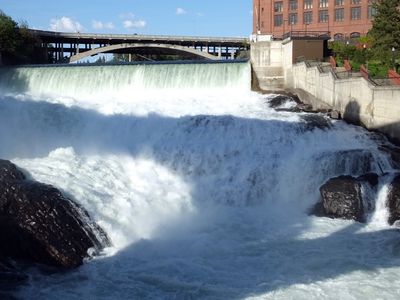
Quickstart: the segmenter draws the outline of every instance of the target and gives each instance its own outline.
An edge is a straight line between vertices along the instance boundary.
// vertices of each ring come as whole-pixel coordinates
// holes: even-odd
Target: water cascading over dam
[[[387,157],[379,151],[374,136],[360,128],[319,116],[317,124],[304,113],[279,112],[268,106],[273,96],[250,93],[250,67],[248,63],[195,64],[164,64],[4,68],[0,70],[0,158],[9,159],[28,172],[35,179],[58,187],[82,205],[108,234],[114,245],[75,272],[50,275],[33,271],[28,285],[21,287],[16,296],[23,299],[260,299],[300,299],[395,298],[398,292],[400,264],[399,238],[378,215],[385,213],[385,206],[379,206],[367,224],[309,216],[307,211],[319,200],[319,187],[332,176],[390,172],[392,167]],[[386,195],[386,184],[383,179],[379,186],[381,201]],[[294,104],[289,101],[282,106],[289,107]]]

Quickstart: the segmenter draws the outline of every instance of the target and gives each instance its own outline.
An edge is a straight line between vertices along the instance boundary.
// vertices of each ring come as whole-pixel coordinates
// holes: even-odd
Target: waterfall
[[[395,298],[399,284],[398,235],[390,231],[370,230],[367,226],[350,221],[308,216],[308,210],[319,200],[319,187],[331,177],[345,174],[357,176],[370,172],[391,172],[391,166],[385,154],[381,153],[377,142],[362,128],[331,120],[322,115],[297,114],[277,111],[269,107],[270,97],[250,92],[250,63],[194,63],[190,64],[140,64],[136,65],[19,67],[0,70],[0,158],[10,159],[37,180],[58,187],[83,206],[112,239],[113,247],[75,272],[50,276],[34,273],[28,285],[21,288],[16,298],[65,299],[248,299]]]
[[[207,63],[167,63],[104,65],[77,65],[9,68],[0,70],[0,90],[15,93],[28,93],[40,96],[59,96],[77,98],[95,98],[109,96],[117,96],[122,97],[156,90],[175,89],[186,90],[184,89],[196,90],[220,88],[250,90],[250,64],[246,62],[229,62]]]

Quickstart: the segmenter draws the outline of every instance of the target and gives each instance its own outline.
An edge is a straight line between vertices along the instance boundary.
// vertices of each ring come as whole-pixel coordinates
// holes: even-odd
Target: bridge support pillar
[[[221,59],[222,55],[222,51],[221,47],[219,47],[218,52],[218,58]]]

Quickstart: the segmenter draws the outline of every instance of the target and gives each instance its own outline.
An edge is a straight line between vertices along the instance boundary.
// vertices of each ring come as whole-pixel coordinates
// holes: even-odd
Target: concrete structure
[[[377,130],[386,134],[395,140],[400,141],[400,106],[398,105],[400,97],[400,86],[377,86],[371,81],[365,79],[359,74],[348,74],[343,79],[340,73],[335,73],[329,66],[317,65],[312,65],[302,62],[294,65],[292,71],[293,75],[292,80],[289,85],[300,97],[303,101],[308,102],[317,106],[323,106],[340,111],[342,115],[346,120],[364,125],[367,129]]]
[[[282,41],[269,39],[264,36],[257,36],[258,41],[251,43],[251,49],[250,54],[252,67],[254,72],[253,77],[257,82],[258,87],[263,90],[276,90],[283,89],[291,83],[292,79],[292,66],[295,61],[299,59],[304,60],[311,59],[316,60],[320,60],[324,57],[324,53],[326,46],[326,38],[302,39],[296,39],[288,38]]]
[[[73,33],[68,33],[34,30],[30,30],[43,41],[43,45],[54,58],[56,62],[76,61],[83,58],[100,53],[123,53],[143,55],[158,54],[179,54],[190,58],[211,59],[231,59],[235,58],[239,51],[244,51],[249,49],[249,38],[211,37],[166,36],[147,35],[99,34]]]
[[[361,35],[365,35],[371,27],[371,23],[375,10],[372,6],[373,0],[253,0],[253,33],[272,35],[276,38],[281,38],[288,32],[296,31],[301,32],[306,35],[314,31],[326,31],[331,33],[331,37],[335,39],[344,39],[357,37]]]

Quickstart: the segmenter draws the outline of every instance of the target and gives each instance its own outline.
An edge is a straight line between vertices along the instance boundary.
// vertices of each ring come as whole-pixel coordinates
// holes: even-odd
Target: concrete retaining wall
[[[259,87],[263,90],[276,90],[283,89],[285,84],[285,78],[283,68],[282,41],[261,41],[251,44],[251,64],[256,76],[259,83]]]
[[[345,120],[361,124],[367,128],[380,131],[386,134],[395,140],[400,141],[400,87],[396,86],[376,86],[362,77],[338,79],[332,71],[324,73],[317,66],[309,67],[304,62],[293,65],[292,72],[292,82],[288,87],[293,88],[298,93],[300,98],[306,102],[313,104],[320,101],[320,105],[328,107],[340,111]]]

